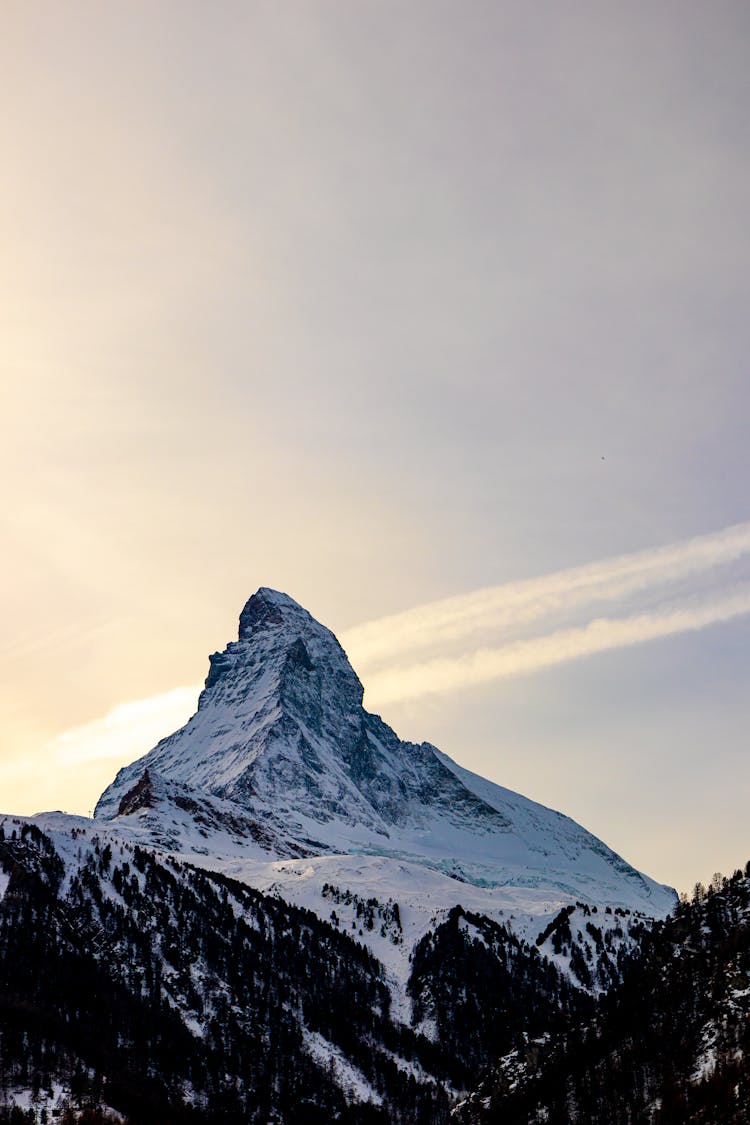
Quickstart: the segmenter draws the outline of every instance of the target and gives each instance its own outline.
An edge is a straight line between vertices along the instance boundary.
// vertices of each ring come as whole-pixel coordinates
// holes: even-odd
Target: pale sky
[[[573,816],[649,874],[683,888],[750,859],[749,648],[750,292],[750,8],[743,2],[444,3],[438,0],[87,4],[7,0],[0,35],[0,450],[3,571],[0,700],[0,806],[4,812],[88,811],[116,769],[184,719],[212,652],[234,637],[241,604],[261,584],[285,590],[343,638],[374,706],[406,737],[432,741],[464,765]]]

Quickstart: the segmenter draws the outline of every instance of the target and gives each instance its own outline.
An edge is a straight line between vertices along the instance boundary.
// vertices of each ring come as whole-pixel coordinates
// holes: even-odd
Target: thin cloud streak
[[[481,648],[455,658],[439,658],[377,674],[368,680],[367,693],[369,705],[399,702],[431,694],[446,693],[508,677],[531,673],[572,660],[721,623],[750,612],[750,583],[724,596],[697,605],[693,603],[676,604],[655,613],[640,614],[618,619],[598,618],[584,626],[557,630],[553,633],[492,648]]]
[[[364,673],[367,706],[377,707],[434,694],[444,694],[513,676],[533,673],[571,660],[707,627],[750,612],[750,581],[731,580],[720,570],[750,554],[750,523],[741,523],[705,536],[553,573],[538,579],[510,583],[435,602],[351,629],[340,637],[356,669]],[[149,750],[157,741],[182,725],[193,713],[200,688],[195,686],[120,704],[103,717],[61,734],[47,746],[54,760],[67,765],[117,758],[123,765]],[[465,651],[456,651],[457,644],[468,641]],[[479,640],[494,632],[488,644]]]
[[[356,667],[366,668],[393,661],[406,653],[454,642],[484,632],[522,627],[553,613],[571,613],[586,607],[592,609],[645,591],[675,584],[733,562],[750,553],[750,521],[730,526],[720,531],[667,545],[556,572],[539,578],[509,583],[430,603],[405,612],[365,623],[342,634],[341,641]]]

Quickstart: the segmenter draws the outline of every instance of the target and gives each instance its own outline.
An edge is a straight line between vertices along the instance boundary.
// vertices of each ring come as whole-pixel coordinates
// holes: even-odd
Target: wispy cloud
[[[195,710],[199,689],[195,687],[182,687],[151,697],[119,704],[102,717],[66,731],[51,741],[47,749],[52,760],[70,766],[99,759],[112,759],[123,765],[151,749],[158,741],[183,725]]]
[[[663,590],[674,595],[676,589],[691,591],[704,580],[714,578],[717,570],[750,555],[750,521],[706,535],[557,572],[534,579],[508,583],[429,603],[405,612],[365,623],[342,634],[342,642],[357,668],[370,668],[395,661],[408,653],[432,649],[492,633],[517,631],[554,616],[601,612],[602,607],[627,603],[638,595],[652,597]]]
[[[375,707],[538,671],[587,656],[708,627],[750,612],[750,523],[741,523],[711,534],[578,567],[526,581],[513,582],[432,603],[358,626],[341,635],[342,643],[366,685],[368,706]],[[186,721],[194,709],[199,690],[197,686],[119,705],[101,718],[62,734],[49,745],[54,760],[67,765],[104,759],[129,762]]]
[[[439,694],[512,676],[533,672],[582,657],[710,626],[750,612],[750,582],[720,597],[691,605],[687,603],[663,607],[662,611],[618,618],[598,618],[583,626],[556,630],[551,633],[495,647],[484,647],[453,657],[433,659],[376,673],[366,680],[368,703],[381,705],[432,694]]]

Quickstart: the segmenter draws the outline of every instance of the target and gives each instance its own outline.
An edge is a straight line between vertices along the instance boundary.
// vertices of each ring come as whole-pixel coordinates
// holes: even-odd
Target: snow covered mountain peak
[[[292,714],[302,709],[306,714],[297,716],[317,726],[324,710],[333,710],[339,714],[358,710],[362,705],[363,688],[334,634],[315,620],[306,610],[286,594],[263,587],[246,602],[240,616],[238,641],[228,643],[225,651],[211,654],[209,672],[199,702],[199,711],[221,705],[231,707],[234,718],[268,715],[271,700],[283,713]]]
[[[124,822],[135,817],[143,825],[172,824],[170,832],[185,835],[184,818],[192,808],[203,823],[229,825],[239,846],[264,850],[271,856],[374,855],[425,866],[480,886],[547,887],[567,897],[632,906],[659,914],[670,908],[675,894],[646,878],[572,820],[467,772],[427,743],[404,743],[382,719],[362,708],[363,687],[335,636],[288,595],[263,587],[246,602],[240,618],[239,637],[213,656],[196,714],[181,729],[159,743],[147,756],[121,770],[99,801],[95,816]]]
[[[240,618],[239,639],[209,658],[210,668],[195,716],[180,730],[161,742],[147,757],[122,770],[98,803],[97,815],[116,815],[125,793],[145,770],[262,814],[264,821],[305,841],[313,851],[330,850],[332,826],[343,823],[387,839],[391,826],[423,823],[425,809],[444,800],[447,819],[472,817],[480,809],[487,826],[506,827],[503,817],[463,787],[426,744],[419,746],[401,742],[388,726],[362,708],[363,687],[335,636],[288,596],[262,587],[246,604]]]

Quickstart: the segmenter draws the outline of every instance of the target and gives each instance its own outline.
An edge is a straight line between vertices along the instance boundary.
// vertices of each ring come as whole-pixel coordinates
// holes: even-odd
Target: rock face
[[[363,709],[363,687],[334,635],[287,595],[262,587],[246,604],[241,613],[238,639],[210,658],[210,668],[195,716],[182,728],[158,744],[148,755],[120,771],[99,801],[95,816],[109,818],[126,815],[142,799],[144,769],[151,787],[162,779],[201,802],[212,798],[262,826],[271,854],[364,854],[389,856],[420,863],[476,884],[558,888],[562,893],[664,914],[672,905],[675,893],[641,875],[606,846],[568,818],[469,773],[428,744],[404,743],[380,718]]]
[[[153,808],[155,804],[153,785],[147,768],[133,787],[124,794],[119,803],[117,816],[123,816],[131,815],[141,809]]]

